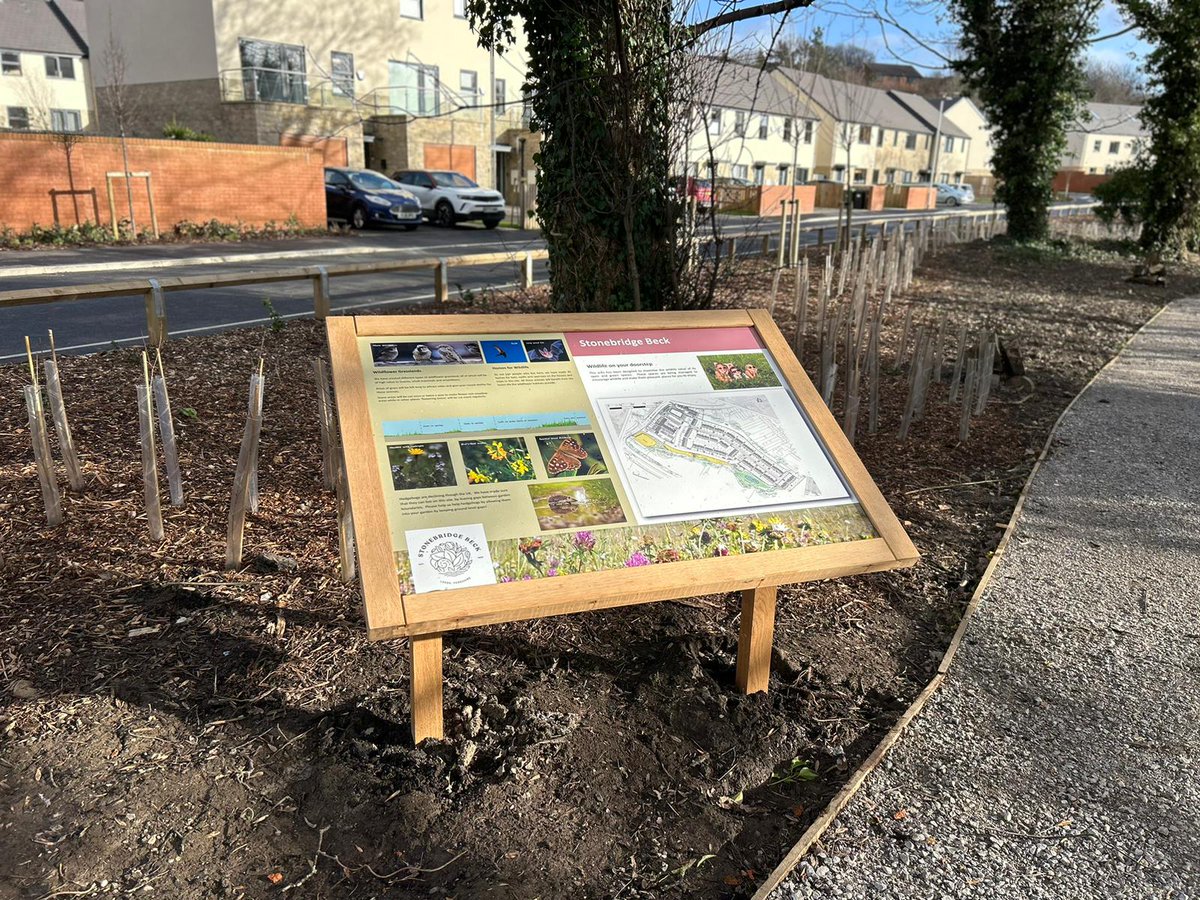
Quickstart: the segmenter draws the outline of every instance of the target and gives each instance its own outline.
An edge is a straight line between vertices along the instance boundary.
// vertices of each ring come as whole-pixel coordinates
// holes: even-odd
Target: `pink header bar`
[[[587,332],[567,333],[565,337],[571,353],[576,356],[614,356],[658,353],[755,350],[762,348],[754,329],[748,327],[710,328]]]

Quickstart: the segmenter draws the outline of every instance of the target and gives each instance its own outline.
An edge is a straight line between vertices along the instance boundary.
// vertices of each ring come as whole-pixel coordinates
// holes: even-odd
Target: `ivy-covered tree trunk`
[[[538,210],[549,250],[554,307],[561,311],[639,310],[673,307],[676,303],[675,200],[670,190],[671,62],[672,21],[670,0],[610,0],[589,4],[570,4],[544,0],[471,0],[472,22],[484,45],[502,49],[513,40],[514,19],[519,16],[527,39],[528,69],[526,89],[534,127],[543,133],[538,164]]]
[[[997,199],[1007,207],[1008,234],[1017,241],[1043,240],[1048,234],[1047,210],[1053,197],[1052,185],[1066,141],[1067,129],[1079,113],[1085,88],[1085,47],[1102,0],[951,0],[950,10],[961,27],[961,60],[954,65],[978,96],[983,111],[994,128],[993,170],[998,180]]]
[[[1143,63],[1151,91],[1143,107],[1141,119],[1151,137],[1149,152],[1140,163],[1146,168],[1141,188],[1142,247],[1152,258],[1172,257],[1200,247],[1200,0],[1123,0],[1123,6],[1143,37],[1153,47]]]

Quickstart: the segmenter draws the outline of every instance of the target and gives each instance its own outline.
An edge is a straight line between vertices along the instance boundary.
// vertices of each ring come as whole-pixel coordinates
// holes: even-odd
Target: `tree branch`
[[[685,28],[684,33],[687,39],[692,41],[712,30],[748,19],[788,12],[792,10],[811,6],[816,0],[777,0],[777,2],[765,3],[755,6],[723,13]]]

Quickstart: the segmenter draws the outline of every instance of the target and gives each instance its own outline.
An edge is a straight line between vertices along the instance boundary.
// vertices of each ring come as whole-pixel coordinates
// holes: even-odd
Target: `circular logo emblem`
[[[455,576],[462,575],[470,569],[472,562],[472,556],[470,548],[463,543],[455,540],[445,540],[431,547],[429,554],[429,564],[435,571],[444,576]]]

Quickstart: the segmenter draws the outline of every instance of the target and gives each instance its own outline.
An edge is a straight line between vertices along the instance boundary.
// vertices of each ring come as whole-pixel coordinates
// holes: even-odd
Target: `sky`
[[[774,35],[790,38],[810,35],[815,28],[822,28],[827,43],[850,43],[871,50],[879,62],[900,62],[912,64],[930,75],[946,73],[946,62],[937,54],[952,55],[955,29],[945,13],[945,4],[928,0],[816,0],[812,7],[794,11],[781,20],[780,16],[747,21],[734,28],[729,50],[751,51],[770,46]],[[1125,63],[1138,60],[1147,48],[1134,32],[1091,44],[1089,55],[1099,61]],[[755,5],[762,0],[696,0],[694,19],[726,11],[732,6],[739,8]],[[1120,31],[1126,26],[1113,0],[1107,0],[1099,16],[1097,37]],[[881,22],[877,12],[895,19],[895,24]]]

